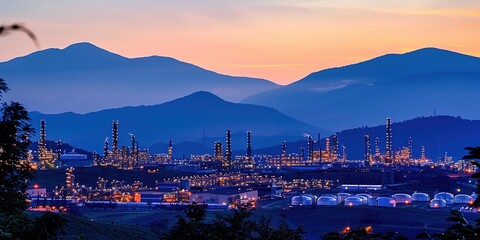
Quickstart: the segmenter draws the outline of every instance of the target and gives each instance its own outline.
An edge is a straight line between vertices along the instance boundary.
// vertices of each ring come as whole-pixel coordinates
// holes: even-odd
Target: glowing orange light
[[[352,206],[353,206],[353,203],[350,203],[347,205]]]
[[[374,229],[373,228],[372,226],[368,226],[364,229],[368,232],[370,232]]]
[[[409,204],[409,203],[408,199],[406,202],[405,200],[405,204]]]
[[[39,187],[39,184],[35,184],[32,186],[36,189],[40,188]]]

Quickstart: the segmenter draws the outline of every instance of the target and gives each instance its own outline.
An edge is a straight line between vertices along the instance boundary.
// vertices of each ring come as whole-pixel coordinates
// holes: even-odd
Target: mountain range
[[[209,91],[229,101],[238,101],[252,94],[261,92],[278,87],[275,83],[262,79],[224,75],[169,57],[154,56],[135,58],[127,58],[100,48],[90,43],[78,43],[69,46],[64,49],[47,49],[0,63],[0,71],[2,78],[6,80],[11,90],[5,97],[13,100],[22,102],[28,109],[50,113],[58,113],[72,111],[82,113],[127,106],[160,104],[198,91]]]
[[[46,120],[47,126],[47,138],[53,140],[60,139],[75,146],[91,150],[102,152],[104,139],[112,135],[112,120],[119,120],[119,140],[122,145],[130,146],[130,140],[129,133],[135,134],[141,148],[147,148],[158,143],[166,143],[170,140],[176,143],[180,142],[206,140],[205,146],[212,147],[214,140],[225,140],[225,130],[231,130],[233,140],[244,146],[246,131],[252,131],[253,139],[272,139],[264,145],[269,146],[279,139],[291,136],[301,138],[305,132],[328,134],[330,132],[297,120],[283,114],[272,108],[247,104],[243,104],[228,102],[209,92],[197,92],[190,95],[158,105],[129,107],[105,110],[84,114],[71,113],[53,114],[44,114],[36,111],[29,114],[35,127],[39,126],[40,119]]]
[[[320,126],[337,131],[345,129],[363,126],[380,124],[383,119],[388,116],[398,120],[405,120],[420,116],[430,115],[435,111],[441,114],[457,116],[473,119],[480,119],[480,112],[474,110],[474,106],[480,105],[480,99],[475,97],[480,86],[480,58],[435,48],[425,48],[403,54],[389,54],[366,61],[342,67],[328,69],[313,73],[300,80],[289,85],[259,93],[245,99],[241,102],[257,104],[273,107],[288,115],[292,116],[316,126]]]

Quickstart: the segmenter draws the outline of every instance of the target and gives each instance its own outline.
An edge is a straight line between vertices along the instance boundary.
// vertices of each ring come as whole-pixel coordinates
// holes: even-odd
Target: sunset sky
[[[142,0],[128,1],[113,0],[91,1],[6,1],[0,2],[1,23],[6,24],[19,22],[24,23],[38,35],[42,48],[63,48],[73,43],[86,41],[113,52],[129,57],[154,55],[169,56],[224,74],[265,78],[281,84],[287,84],[300,79],[308,74],[325,68],[346,65],[387,53],[400,53],[430,46],[452,50],[480,57],[480,0],[420,0],[385,1],[369,0],[364,1],[282,0],[269,0],[255,1],[251,0],[153,1]],[[13,34],[0,40],[0,62],[38,50],[24,34]]]

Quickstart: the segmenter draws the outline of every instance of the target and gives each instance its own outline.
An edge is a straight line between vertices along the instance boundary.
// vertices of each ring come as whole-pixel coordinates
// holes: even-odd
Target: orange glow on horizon
[[[461,0],[449,3],[431,0],[421,1],[381,2],[368,0],[355,2],[290,0],[274,1],[221,1],[209,0],[185,4],[168,1],[152,2],[132,6],[131,2],[106,0],[93,9],[90,4],[59,1],[55,4],[29,3],[14,3],[5,5],[4,23],[23,22],[37,34],[42,48],[63,48],[73,43],[87,41],[105,49],[129,57],[135,57],[155,55],[168,56],[223,74],[264,78],[280,84],[286,84],[299,80],[314,71],[351,64],[389,53],[402,53],[425,47],[437,47],[480,57],[480,21],[480,2]],[[27,37],[20,34],[13,34],[6,38],[0,38],[0,62],[24,55],[36,50]]]

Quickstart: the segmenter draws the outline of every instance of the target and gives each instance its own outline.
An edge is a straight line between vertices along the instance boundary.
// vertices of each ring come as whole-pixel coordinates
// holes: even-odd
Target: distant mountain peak
[[[206,91],[198,91],[188,95],[172,101],[172,102],[179,101],[183,101],[200,103],[200,102],[204,103],[221,102],[226,102],[225,100],[210,92]]]

